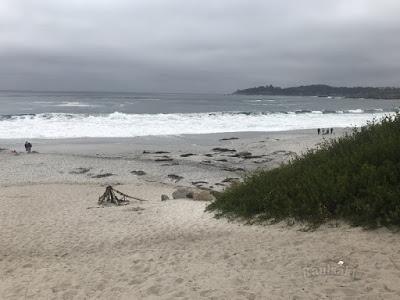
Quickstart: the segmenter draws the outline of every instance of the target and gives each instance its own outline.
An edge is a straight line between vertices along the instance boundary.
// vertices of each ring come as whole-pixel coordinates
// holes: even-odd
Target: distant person
[[[333,128],[330,128],[330,134],[333,134]]]
[[[318,136],[319,134],[320,136],[321,130],[319,127],[317,130]]]
[[[30,142],[26,141],[25,144],[25,148],[27,153],[31,153],[32,145]]]

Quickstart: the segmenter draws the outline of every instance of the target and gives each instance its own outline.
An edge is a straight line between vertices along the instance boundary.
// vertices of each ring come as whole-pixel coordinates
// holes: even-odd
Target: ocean
[[[368,122],[399,110],[400,100],[355,99],[322,97],[255,96],[214,94],[130,93],[76,92],[25,92],[3,91],[0,95],[0,139],[40,138],[49,139],[95,137],[129,137],[155,135],[169,135],[261,131],[283,131],[301,129],[362,126]]]

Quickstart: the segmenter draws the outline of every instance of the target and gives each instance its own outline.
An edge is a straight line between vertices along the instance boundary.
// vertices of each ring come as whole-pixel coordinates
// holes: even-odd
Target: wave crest
[[[200,134],[224,132],[261,131],[282,131],[300,129],[309,129],[323,127],[338,127],[361,126],[374,118],[380,118],[386,114],[381,111],[362,112],[356,111],[339,112],[307,111],[270,113],[272,112],[232,112],[160,114],[128,114],[121,112],[114,112],[110,114],[77,114],[55,113],[14,115],[6,115],[0,116],[0,138],[68,138],[91,137],[130,137],[152,135]]]

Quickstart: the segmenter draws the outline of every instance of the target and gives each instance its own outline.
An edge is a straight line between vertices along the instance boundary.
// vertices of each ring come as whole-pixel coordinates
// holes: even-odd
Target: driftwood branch
[[[146,200],[130,196],[119,191],[115,189],[111,186],[107,186],[105,191],[103,195],[100,196],[98,200],[98,204],[105,204],[110,203],[114,204],[118,206],[121,205],[125,205],[129,203],[129,202],[128,198],[133,199],[139,201],[148,201]],[[119,197],[116,196],[119,195]]]
[[[147,200],[131,196],[125,194],[117,190],[113,189],[113,191],[126,198],[128,198],[143,202],[143,201],[147,201]]]

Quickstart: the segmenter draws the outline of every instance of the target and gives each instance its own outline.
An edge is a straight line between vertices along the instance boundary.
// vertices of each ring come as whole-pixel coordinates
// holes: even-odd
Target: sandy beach
[[[382,229],[370,231],[340,223],[330,223],[311,231],[301,224],[248,225],[217,218],[205,211],[207,202],[188,199],[160,200],[162,194],[170,195],[180,186],[221,191],[233,181],[258,168],[273,168],[328,138],[343,134],[346,130],[335,129],[335,135],[318,136],[314,130],[266,133],[260,132],[106,139],[32,140],[34,154],[23,153],[23,140],[0,140],[0,201],[0,299],[300,299],[398,299],[400,295],[400,236],[396,230]],[[144,202],[131,201],[128,206],[98,207],[97,200],[108,184],[127,194],[148,200]]]
[[[2,167],[0,181],[1,185],[32,183],[97,183],[128,184],[134,182],[158,182],[175,185],[190,186],[195,185],[204,188],[220,190],[226,186],[222,180],[229,178],[242,178],[246,172],[253,171],[259,168],[273,168],[325,140],[337,136],[346,131],[337,128],[334,135],[317,135],[315,130],[305,130],[267,133],[259,132],[231,133],[167,136],[153,136],[129,138],[106,138],[42,140],[32,140],[34,153],[27,155],[23,148],[24,140],[2,140],[0,148],[8,149],[0,152]],[[17,156],[9,152],[13,150],[17,151]],[[142,171],[138,176],[137,171]]]

